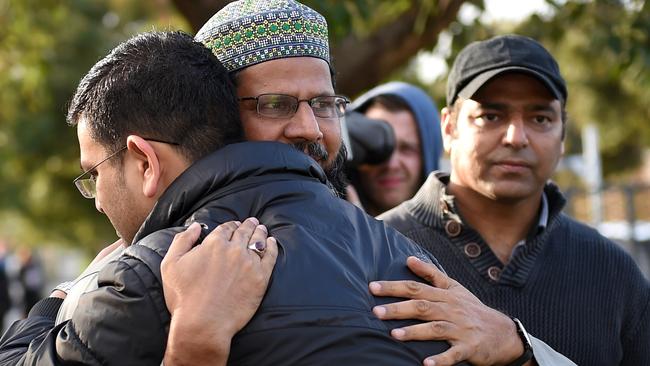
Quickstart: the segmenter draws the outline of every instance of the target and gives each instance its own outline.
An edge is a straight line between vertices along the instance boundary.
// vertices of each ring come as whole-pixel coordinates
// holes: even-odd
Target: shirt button
[[[487,272],[490,279],[496,282],[498,282],[499,279],[501,274],[501,270],[499,267],[493,266],[489,268]]]
[[[480,246],[476,243],[474,242],[470,242],[464,246],[464,251],[466,255],[467,256],[471,258],[476,258],[481,255],[481,250]]]
[[[448,220],[445,224],[445,230],[447,234],[451,237],[455,237],[459,235],[461,231],[461,224],[458,222],[454,220]]]

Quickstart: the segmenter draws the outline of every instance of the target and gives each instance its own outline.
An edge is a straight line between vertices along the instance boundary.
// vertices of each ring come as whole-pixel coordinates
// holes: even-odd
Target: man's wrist
[[[204,364],[219,365],[225,365],[229,355],[231,341],[233,334],[219,330],[216,332],[210,332],[206,326],[205,322],[196,322],[189,317],[185,317],[177,313],[172,317],[164,363],[166,365],[178,366]]]
[[[533,354],[532,345],[528,334],[523,325],[518,319],[513,317],[512,320],[515,326],[516,332],[519,339],[523,348],[523,351],[519,357],[507,365],[510,366],[520,366],[529,365],[531,360],[533,359]]]

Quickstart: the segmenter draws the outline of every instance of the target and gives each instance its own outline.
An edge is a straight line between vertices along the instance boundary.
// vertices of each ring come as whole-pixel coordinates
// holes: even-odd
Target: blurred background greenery
[[[538,39],[557,57],[568,83],[570,94],[568,106],[571,124],[567,144],[570,152],[580,152],[580,127],[588,123],[598,124],[601,132],[600,142],[605,176],[612,181],[631,179],[650,143],[650,3],[640,0],[542,1],[544,10],[519,19],[506,21],[485,15],[486,4],[499,2],[502,9],[516,1],[498,0],[374,0],[318,1],[303,1],[325,15],[330,25],[332,50],[340,92],[353,97],[373,86],[392,79],[399,79],[418,84],[428,91],[440,106],[444,105],[445,64],[467,43],[499,34],[515,32]],[[139,32],[154,30],[182,30],[194,34],[205,21],[229,1],[205,0],[188,1],[178,0],[0,0],[0,235],[16,243],[31,245],[43,244],[77,246],[92,253],[116,239],[108,220],[96,211],[92,202],[81,197],[70,181],[79,173],[78,150],[75,130],[65,124],[66,106],[78,82],[94,63],[120,42]],[[517,5],[537,3],[541,1],[518,0]],[[434,58],[444,62],[426,62]]]

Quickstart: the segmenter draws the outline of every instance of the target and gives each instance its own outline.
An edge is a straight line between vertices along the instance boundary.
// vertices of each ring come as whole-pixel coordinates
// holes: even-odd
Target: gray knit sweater
[[[532,231],[524,246],[515,252],[509,263],[504,267],[477,232],[463,223],[461,217],[454,213],[453,201],[444,193],[448,175],[438,172],[431,175],[413,199],[384,214],[380,218],[431,252],[439,261],[450,276],[460,282],[487,305],[520,319],[528,331],[580,365],[596,366],[629,365],[650,365],[650,286],[631,257],[618,246],[591,228],[572,219],[561,212],[565,200],[556,185],[548,184],[545,188],[549,212],[548,226],[544,229]]]

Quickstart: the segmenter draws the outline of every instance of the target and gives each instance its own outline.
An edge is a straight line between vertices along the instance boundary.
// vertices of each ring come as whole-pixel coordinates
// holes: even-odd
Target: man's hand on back
[[[177,234],[161,265],[165,300],[172,317],[167,348],[164,361],[165,365],[226,364],[232,337],[248,323],[260,305],[268,284],[277,256],[277,244],[274,238],[267,238],[266,228],[255,219],[247,219],[243,223],[231,222],[220,225],[205,238],[201,244],[193,247],[201,232],[200,226],[194,222],[185,232]],[[260,252],[253,250],[256,244]]]
[[[424,365],[453,365],[462,361],[467,361],[475,365],[506,365],[523,354],[524,348],[513,321],[507,316],[483,304],[479,299],[457,282],[444,274],[433,264],[423,262],[414,257],[409,257],[406,264],[414,273],[428,281],[432,286],[413,281],[379,281],[370,283],[370,291],[377,296],[389,296],[406,298],[410,300],[375,307],[373,310],[380,319],[418,319],[428,322],[420,324],[391,330],[391,335],[400,340],[447,340],[451,346],[446,352],[424,359]]]

